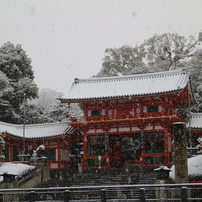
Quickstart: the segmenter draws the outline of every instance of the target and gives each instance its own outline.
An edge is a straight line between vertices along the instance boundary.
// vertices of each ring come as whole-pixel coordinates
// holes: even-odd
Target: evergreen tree
[[[166,34],[159,35],[155,35],[147,40],[144,41],[143,45],[145,49],[146,53],[146,57],[145,60],[148,65],[149,69],[153,72],[162,71],[166,71],[173,70],[181,68],[185,68],[187,63],[187,60],[192,57],[194,51],[196,46],[197,42],[193,36],[190,36],[188,39],[183,36],[176,34],[164,33]]]
[[[198,88],[202,83],[202,49],[199,49],[194,52],[192,57],[190,61],[187,62],[187,68],[190,73],[191,76],[192,86],[194,93],[198,93],[197,87]]]
[[[100,72],[95,76],[100,77],[107,76],[105,77],[111,76],[128,75],[132,74],[145,73],[149,71],[147,66],[146,65],[143,61],[144,57],[145,57],[146,53],[143,46],[137,46],[133,48],[134,47],[128,46],[121,46],[123,47],[111,49],[113,48],[107,48],[105,52],[107,53],[107,54],[104,59]]]
[[[23,103],[26,99],[32,99],[38,97],[38,89],[36,85],[33,80],[34,78],[34,73],[32,69],[31,63],[31,59],[27,56],[25,51],[21,47],[21,45],[16,45],[15,47],[12,43],[8,42],[0,47],[0,70],[8,79],[7,85],[7,90],[3,94],[1,98],[2,101],[6,102],[6,104],[0,107],[0,120],[2,121],[16,123],[22,123],[21,111],[21,107]]]
[[[197,102],[195,106],[191,110],[197,112],[202,112],[202,95],[201,91],[202,79],[202,50],[201,46],[202,36],[202,32],[200,32],[197,40],[192,36],[186,38],[177,34],[173,34],[167,33],[160,35],[156,35],[146,40],[141,44],[134,47],[128,46],[123,46],[119,48],[106,48],[106,55],[104,58],[101,70],[99,72],[96,76],[98,77],[105,76],[118,76],[123,75],[156,72],[173,70],[182,68],[186,69],[190,72],[193,92]],[[186,109],[180,109],[185,116],[187,116]]]
[[[106,52],[100,72],[96,75],[97,77],[104,76],[114,76],[134,74],[154,72],[167,71],[182,68],[187,68],[187,64],[188,60],[192,57],[196,49],[195,49],[198,42],[195,38],[191,36],[187,39],[185,37],[174,34],[166,33],[161,35],[156,35],[146,40],[140,45],[136,45],[135,47],[129,46],[123,46],[119,48],[107,48],[105,52]]]
[[[78,105],[76,104],[71,104],[71,106],[69,106],[65,104],[59,104],[58,100],[56,99],[63,96],[63,94],[55,91],[53,90],[48,89],[44,89],[39,92],[39,97],[35,99],[32,100],[25,105],[26,111],[25,115],[26,117],[26,124],[44,123],[51,122],[61,122],[68,121],[70,114],[73,116],[77,116],[81,117],[82,116],[82,112]],[[20,115],[23,116],[23,114]]]
[[[3,97],[7,92],[8,91],[10,91],[9,86],[9,80],[4,73],[0,71],[0,108],[4,108],[3,107],[8,105],[8,104],[7,100],[4,100]]]

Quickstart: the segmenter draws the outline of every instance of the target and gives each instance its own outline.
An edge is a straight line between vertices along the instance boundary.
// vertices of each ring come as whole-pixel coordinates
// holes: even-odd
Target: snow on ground
[[[188,176],[202,176],[202,155],[199,155],[192,157],[188,159],[187,164],[188,162]],[[171,168],[170,176],[172,180],[175,180],[175,168],[173,165]]]
[[[4,162],[1,164],[0,165],[0,175],[4,174],[4,173],[16,175],[16,178],[20,178],[21,177],[25,174],[35,169],[35,166],[31,166],[24,164],[20,163]],[[4,181],[3,180],[3,176],[0,176],[0,182]]]

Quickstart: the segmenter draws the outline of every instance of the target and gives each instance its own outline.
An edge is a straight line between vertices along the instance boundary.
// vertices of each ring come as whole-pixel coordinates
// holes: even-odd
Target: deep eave
[[[131,98],[129,99],[136,98],[140,98],[148,96],[165,95],[169,95],[170,93],[170,95],[174,93],[182,92],[185,89],[178,89],[180,90],[175,90],[164,92],[152,94],[153,93],[149,94],[150,93],[143,94],[131,95],[115,96],[98,97],[96,98],[84,98],[78,99],[80,98],[75,99],[61,98],[57,99],[61,101],[61,103],[70,103],[75,102],[75,103],[79,102],[95,100],[105,100],[112,99],[116,100],[121,98],[122,99],[126,99]]]
[[[76,130],[73,128],[66,122],[60,123],[62,122],[54,123],[34,124],[29,124],[24,126],[22,125],[11,124],[11,123],[0,122],[0,127],[2,136],[3,135],[7,135],[14,138],[20,138],[33,139],[37,139],[46,138],[44,139],[50,138],[63,136],[69,134],[71,134]]]
[[[169,94],[182,91],[188,86],[190,82],[189,77],[189,73],[185,70],[175,70],[173,71],[162,72],[147,74],[131,75],[127,76],[115,77],[89,78],[91,79],[75,79],[75,80],[68,94],[63,98],[57,99],[64,103],[79,102],[91,100],[122,99],[132,98],[139,97],[160,95]],[[191,91],[191,88],[188,89]]]
[[[68,136],[71,134],[62,133],[64,134],[52,135],[48,136],[34,137],[26,137],[25,135],[25,140],[33,140],[46,139],[63,138],[64,136]],[[15,135],[16,134],[11,134],[7,132],[6,133],[2,133],[0,136],[4,137],[2,138],[8,137],[12,138],[19,139],[23,140],[23,137]]]

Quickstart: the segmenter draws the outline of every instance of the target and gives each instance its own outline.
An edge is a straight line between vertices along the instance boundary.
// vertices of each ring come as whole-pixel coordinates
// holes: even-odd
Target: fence
[[[40,202],[44,201],[49,202],[101,202],[125,202],[129,201],[138,202],[157,201],[161,202],[168,201],[180,201],[185,202],[192,201],[197,202],[202,201],[202,183],[191,183],[187,184],[171,184],[147,185],[149,184],[141,185],[127,185],[105,186],[99,186],[77,187],[63,187],[43,188],[21,189],[0,189],[0,202],[15,202],[19,201],[26,202]]]

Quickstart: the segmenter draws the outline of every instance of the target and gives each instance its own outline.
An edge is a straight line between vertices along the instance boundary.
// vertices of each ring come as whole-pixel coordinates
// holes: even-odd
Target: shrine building
[[[180,115],[177,110],[181,108],[189,107],[195,104],[190,83],[190,77],[188,71],[184,70],[177,70],[154,73],[135,75],[111,77],[83,79],[76,78],[69,92],[65,98],[59,98],[60,102],[69,104],[71,107],[71,103],[77,103],[83,111],[83,117],[71,117],[70,125],[74,128],[82,133],[83,137],[83,151],[82,164],[83,168],[101,168],[120,167],[126,164],[137,164],[141,166],[157,166],[161,165],[170,166],[171,162],[171,154],[173,150],[172,140],[173,141],[172,128],[173,122],[187,122],[187,120]]]
[[[178,109],[195,105],[190,83],[189,74],[186,70],[175,70],[173,71],[135,75],[116,77],[93,78],[87,79],[75,79],[71,89],[65,98],[59,98],[60,102],[66,104],[71,108],[71,103],[77,103],[83,111],[83,117],[70,117],[69,122],[47,123],[39,124],[19,125],[2,122],[0,122],[0,132],[1,141],[5,147],[3,151],[0,151],[0,156],[6,156],[0,161],[24,161],[24,154],[31,154],[41,145],[45,146],[44,156],[47,158],[50,169],[55,170],[60,170],[78,168],[79,163],[84,168],[118,168],[128,164],[136,164],[142,166],[171,166],[173,147],[173,129],[172,127],[174,122],[185,122],[189,139],[196,139],[202,136],[202,113],[190,113],[190,119],[187,120],[178,113]]]
[[[71,169],[78,163],[73,161],[76,159],[72,157],[78,154],[76,153],[79,148],[82,141],[82,137],[80,132],[71,127],[67,122],[35,124],[23,125],[19,125],[2,122],[0,122],[0,130],[1,132],[0,137],[4,139],[5,145],[2,152],[5,158],[0,159],[1,161],[8,162],[22,162],[27,161],[32,157],[33,151],[37,149],[40,145],[44,145],[45,149],[44,152],[44,156],[47,158],[50,169]]]

